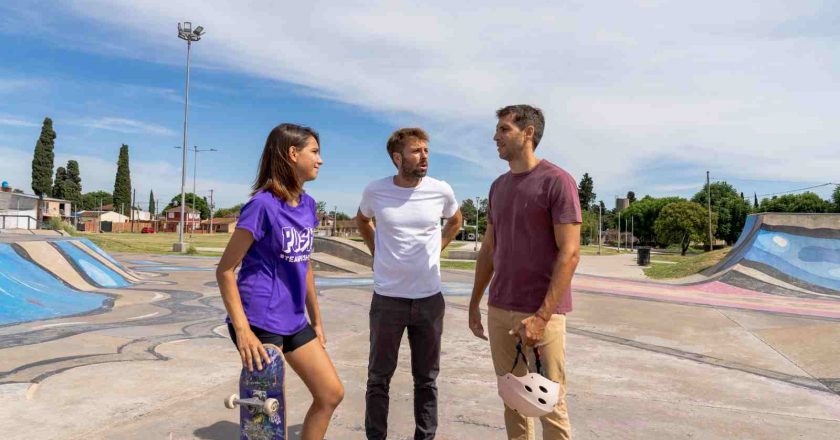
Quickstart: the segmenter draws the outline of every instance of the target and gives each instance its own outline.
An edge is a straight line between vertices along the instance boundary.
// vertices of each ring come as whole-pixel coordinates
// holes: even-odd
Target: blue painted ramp
[[[107,297],[103,295],[78,291],[69,287],[38,266],[17,254],[9,244],[0,243],[0,325],[60,317],[94,310],[102,306]]]
[[[56,241],[52,243],[58,247],[71,262],[99,287],[112,288],[127,287],[132,285],[127,279],[110,268],[86,252],[82,250],[69,241]]]
[[[746,266],[764,273],[772,278],[813,291],[832,295],[840,293],[840,214],[808,214],[764,213],[749,215],[744,228],[737,242],[727,256],[714,267],[703,272],[706,276],[717,276],[738,265]]]
[[[90,240],[86,238],[75,240],[85,244],[85,245],[109,261],[113,264],[118,268],[128,272],[130,271],[127,268],[98,246]]]

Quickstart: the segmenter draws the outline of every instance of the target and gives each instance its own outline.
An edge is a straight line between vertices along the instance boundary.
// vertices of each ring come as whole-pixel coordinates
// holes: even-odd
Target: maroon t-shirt
[[[509,172],[496,179],[490,187],[488,218],[494,229],[494,264],[495,274],[490,287],[489,305],[502,309],[527,313],[535,313],[542,304],[547,294],[558,251],[554,235],[554,224],[581,223],[581,212],[576,181],[570,174],[546,160],[542,160],[531,171],[516,174]],[[571,288],[563,293],[562,299],[554,313],[569,313],[572,309]]]

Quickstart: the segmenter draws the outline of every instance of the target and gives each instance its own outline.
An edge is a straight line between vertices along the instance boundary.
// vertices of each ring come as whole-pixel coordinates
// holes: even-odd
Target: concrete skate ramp
[[[48,272],[19,254],[8,244],[0,243],[0,325],[53,318],[86,312],[100,308],[109,298],[103,295],[79,291],[70,287]]]
[[[314,242],[314,247],[313,251],[317,253],[326,254],[369,268],[373,267],[373,259],[363,242],[362,243],[347,239],[335,237],[320,237],[316,236]]]
[[[116,262],[112,257],[100,249],[96,250],[92,248],[81,240],[70,240],[69,243],[71,243],[95,259],[130,282],[135,283],[141,281],[141,279],[138,275],[121,264]],[[94,243],[88,241],[91,245]]]
[[[108,260],[115,266],[122,271],[127,273],[132,276],[140,278],[137,274],[133,272],[115,259],[109,254],[103,250],[90,240],[86,238],[82,238],[77,240],[74,240],[100,255],[103,258]]]
[[[108,288],[112,288],[127,287],[131,285],[130,281],[116,271],[111,268],[70,241],[54,241],[52,243],[73,265],[77,270],[99,287]]]
[[[766,213],[749,215],[739,240],[724,260],[702,273],[708,276],[720,277],[720,281],[745,283],[744,276],[760,280],[760,284],[768,284],[788,289],[827,295],[840,295],[840,214],[799,214]],[[737,276],[728,273],[738,272]]]
[[[21,241],[13,244],[27,254],[27,258],[45,270],[46,270],[75,289],[85,291],[92,291],[96,289],[86,277],[79,273],[75,267],[54,247],[47,241]]]

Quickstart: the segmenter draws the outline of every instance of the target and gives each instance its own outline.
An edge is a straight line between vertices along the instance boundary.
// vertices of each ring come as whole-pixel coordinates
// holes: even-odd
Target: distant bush
[[[74,226],[58,218],[53,217],[43,226],[45,230],[46,229],[60,231],[64,231],[70,235],[77,235],[78,232]]]

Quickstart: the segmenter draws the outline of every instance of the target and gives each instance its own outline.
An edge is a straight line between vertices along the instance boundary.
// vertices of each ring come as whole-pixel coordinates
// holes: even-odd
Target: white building
[[[37,229],[37,222],[39,196],[32,194],[18,193],[2,190],[0,194],[0,229]],[[72,216],[72,203],[66,200],[48,197],[44,197],[41,213],[43,223],[53,218],[66,220]]]

